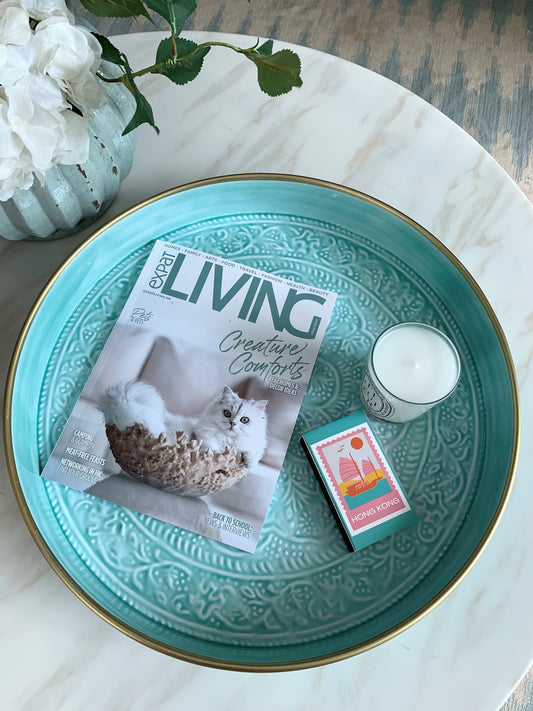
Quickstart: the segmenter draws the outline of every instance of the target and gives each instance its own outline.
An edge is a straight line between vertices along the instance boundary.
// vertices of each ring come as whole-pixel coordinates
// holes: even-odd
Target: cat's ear
[[[233,395],[235,394],[231,388],[229,386],[225,385],[223,391],[223,395]]]
[[[255,406],[258,410],[263,411],[265,410],[268,403],[268,400],[261,400],[259,401],[255,401],[254,404]]]

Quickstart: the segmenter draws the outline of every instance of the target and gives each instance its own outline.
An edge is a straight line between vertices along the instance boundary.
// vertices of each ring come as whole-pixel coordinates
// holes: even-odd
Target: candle
[[[376,416],[395,422],[405,422],[419,416],[451,394],[456,387],[460,374],[460,363],[456,348],[447,336],[431,326],[421,323],[409,322],[396,325],[383,332],[374,343],[361,388],[361,398],[366,409]]]

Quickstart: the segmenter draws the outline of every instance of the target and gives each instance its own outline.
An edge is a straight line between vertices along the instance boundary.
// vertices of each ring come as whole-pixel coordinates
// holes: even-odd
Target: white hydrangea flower
[[[65,123],[65,129],[60,136],[56,149],[57,162],[68,165],[84,163],[88,159],[90,146],[89,133],[88,118],[79,115],[70,110],[66,110],[61,113],[62,118]]]
[[[4,0],[0,6],[0,44],[5,45],[9,44],[22,45],[29,41],[31,37],[31,30],[29,22],[29,14],[19,0]]]
[[[94,107],[103,104],[104,93],[94,76],[100,63],[101,51],[100,44],[89,32],[82,28],[73,25],[64,17],[52,17],[39,23],[35,31],[34,44],[35,56],[34,60],[35,68],[53,78],[59,83],[75,105],[83,112],[90,106]]]
[[[85,74],[80,80],[68,83],[65,88],[67,94],[73,105],[81,111],[83,115],[87,115],[90,110],[96,108],[103,106],[107,100],[107,95],[98,81],[92,74]]]
[[[46,172],[59,163],[72,164],[86,162],[89,152],[89,110],[103,105],[106,95],[95,77],[101,56],[100,44],[88,31],[75,25],[74,20],[63,0],[2,0],[0,7],[0,200],[8,200],[17,188],[28,189],[33,183],[35,175],[43,184]]]
[[[34,176],[32,163],[30,154],[25,148],[23,141],[12,128],[8,113],[8,108],[6,98],[0,98],[0,200],[6,200],[10,198],[16,188],[29,188],[33,184]]]
[[[29,162],[25,165],[19,160],[12,159],[8,161],[2,161],[0,168],[0,201],[8,200],[13,196],[15,189],[30,189],[34,182],[34,174],[31,168],[31,163]]]
[[[83,28],[71,24],[66,17],[50,17],[39,23],[35,31],[34,45],[35,49],[35,65],[37,70],[44,72],[57,79],[68,81],[77,81],[86,73],[95,71],[100,61],[100,46],[96,39]]]
[[[33,44],[30,40],[26,45],[8,45],[5,47],[4,62],[0,56],[0,85],[6,87],[11,85],[24,78],[30,72],[34,59],[34,53]]]
[[[14,133],[22,139],[26,148],[30,152],[35,170],[44,173],[53,163],[56,146],[63,127],[60,112],[54,109],[50,110],[44,109],[33,101],[33,97],[20,82],[4,90],[8,104],[7,117]]]
[[[74,22],[72,14],[68,9],[64,0],[19,0],[33,19],[40,20],[44,20],[49,17],[54,16],[63,16],[67,17],[73,22]]]
[[[19,156],[25,146],[22,141],[13,130],[7,114],[8,110],[8,106],[5,98],[0,98],[0,159],[1,157],[0,166],[3,160],[15,159]]]

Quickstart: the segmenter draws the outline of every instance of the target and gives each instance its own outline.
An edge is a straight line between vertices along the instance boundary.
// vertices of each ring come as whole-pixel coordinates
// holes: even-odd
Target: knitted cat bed
[[[184,433],[178,432],[176,444],[169,444],[167,439],[161,434],[157,439],[144,427],[136,424],[121,431],[114,425],[106,424],[106,434],[115,460],[128,475],[139,481],[175,494],[194,497],[215,493],[232,486],[242,479],[248,472],[243,456],[232,447],[227,447],[224,452],[200,451],[199,444],[196,440],[189,441]]]

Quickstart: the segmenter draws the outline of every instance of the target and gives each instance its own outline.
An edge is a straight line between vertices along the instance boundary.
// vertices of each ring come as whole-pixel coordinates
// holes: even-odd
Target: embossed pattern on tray
[[[339,296],[295,430],[257,550],[253,557],[161,522],[49,482],[44,484],[58,523],[85,566],[121,601],[152,621],[202,640],[246,648],[261,638],[261,644],[274,647],[320,639],[354,627],[383,612],[408,593],[436,566],[458,534],[478,485],[480,464],[483,460],[484,404],[478,375],[463,335],[446,307],[423,278],[416,274],[406,263],[357,232],[349,232],[325,221],[267,213],[239,215],[203,221],[167,234],[166,238],[205,252],[212,251],[257,268],[337,292]],[[373,338],[385,327],[400,320],[420,320],[447,331],[458,346],[464,374],[455,395],[425,418],[400,428],[374,423],[419,517],[419,525],[377,543],[358,555],[349,554],[298,442],[300,433],[360,408],[358,386]],[[97,283],[74,312],[59,336],[44,379],[39,411],[39,457],[44,464],[136,278],[150,247],[146,246],[129,255]]]

